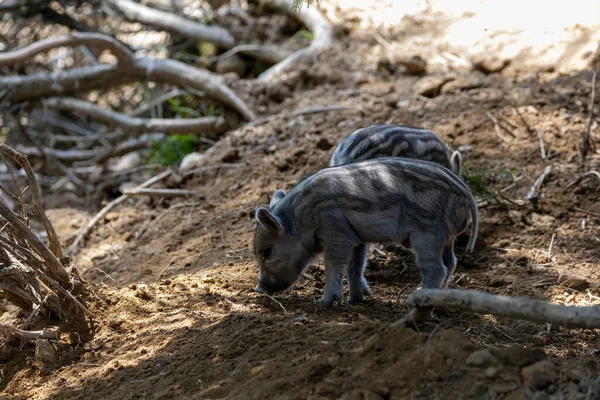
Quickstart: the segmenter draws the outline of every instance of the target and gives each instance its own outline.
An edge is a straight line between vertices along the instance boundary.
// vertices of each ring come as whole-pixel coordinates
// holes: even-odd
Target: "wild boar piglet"
[[[257,291],[270,294],[290,288],[316,254],[322,250],[324,257],[326,281],[323,295],[317,304],[320,309],[342,300],[344,273],[348,278],[350,303],[360,302],[370,290],[364,276],[368,243],[409,242],[415,253],[418,266],[421,272],[423,288],[439,288],[443,286],[457,264],[453,249],[454,237],[464,231],[471,220],[473,228],[467,249],[472,252],[476,240],[478,215],[475,201],[468,187],[452,172],[436,163],[397,157],[389,157],[326,168],[303,180],[287,193],[277,189],[270,203],[270,209],[259,207],[256,212],[257,225],[254,237],[254,252],[259,267]]]
[[[461,172],[462,157],[460,152],[454,151],[450,157],[448,146],[433,132],[425,129],[399,125],[383,124],[359,129],[344,138],[335,149],[330,161],[330,166],[336,166],[383,157],[402,157],[435,162],[449,169],[459,177]]]

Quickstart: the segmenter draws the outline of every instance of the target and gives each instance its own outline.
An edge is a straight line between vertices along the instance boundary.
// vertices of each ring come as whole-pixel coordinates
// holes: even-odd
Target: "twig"
[[[29,341],[32,341],[43,338],[46,339],[58,339],[58,331],[54,330],[48,330],[30,331],[22,330],[7,324],[0,323],[0,332],[8,337],[19,337]]]
[[[192,196],[196,196],[199,194],[195,191],[190,190],[172,189],[157,189],[135,188],[125,189],[123,192],[124,195],[131,196],[136,196],[145,195],[153,197],[163,197],[168,198],[173,197]]]
[[[538,130],[536,128],[536,133],[538,137],[539,144],[541,156],[543,160],[547,160],[547,157],[545,145],[542,133]]]
[[[411,294],[407,300],[407,304],[411,307],[422,308],[428,308],[459,309],[481,314],[490,314],[510,318],[527,320],[540,323],[549,323],[564,326],[571,329],[578,328],[596,329],[600,327],[600,306],[590,306],[582,307],[553,304],[535,299],[491,294],[475,291],[469,291],[453,289],[422,289]]]
[[[155,280],[155,283],[159,281],[159,280],[162,276],[165,271],[166,271],[168,267],[174,264],[174,261],[170,261],[161,271]]]
[[[514,109],[517,114],[520,118],[522,122],[525,126],[528,132],[528,133],[532,133],[536,130],[529,125],[527,121],[523,115],[518,109],[517,107],[514,107]]]
[[[268,116],[257,119],[248,123],[249,126],[258,126],[277,118],[284,117],[291,117],[322,112],[337,111],[356,109],[355,107],[336,105],[331,106],[326,106],[303,109],[290,113],[281,113]]]
[[[551,262],[552,250],[553,245],[555,237],[555,235],[557,234],[553,233],[549,247],[547,253],[547,258],[548,262]]]
[[[572,181],[565,186],[565,190],[579,183],[589,176],[593,176],[599,179],[600,181],[600,172],[596,171],[589,171],[587,172],[582,174],[577,177]]]
[[[595,70],[592,77],[592,87],[589,105],[588,106],[588,120],[587,124],[586,129],[582,136],[582,142],[580,148],[582,158],[582,162],[586,157],[589,149],[594,150],[594,143],[590,139],[590,134],[594,112],[593,111],[595,99],[596,90],[596,76],[597,74]]]
[[[29,185],[32,198],[33,208],[35,214],[43,223],[48,236],[49,246],[51,251],[58,259],[62,259],[63,253],[61,244],[57,234],[44,211],[39,186],[32,168],[27,158],[4,143],[0,143],[0,152],[10,157],[17,162],[25,172]]]
[[[86,115],[97,120],[114,126],[118,126],[128,134],[133,133],[163,133],[167,135],[189,133],[217,132],[226,130],[226,125],[222,119],[218,117],[211,117],[176,119],[148,118],[139,118],[131,117],[121,113],[106,109],[92,103],[74,98],[60,97],[49,98],[44,101],[46,106],[51,109],[71,111]]]
[[[512,141],[504,136],[501,132],[500,129],[504,125],[500,125],[499,121],[488,111],[487,113],[486,111],[486,116],[493,122],[497,136],[503,141],[509,143],[513,142]]]
[[[538,177],[533,185],[527,195],[527,200],[531,202],[536,206],[538,199],[538,192],[543,184],[546,177],[550,174],[552,170],[552,166],[546,166],[542,174]]]
[[[141,238],[150,225],[157,226],[157,223],[169,213],[176,209],[184,207],[193,207],[201,204],[197,202],[190,202],[188,203],[183,203],[175,204],[170,207],[157,216],[154,220],[150,220],[136,233],[135,238],[137,239]]]
[[[599,218],[600,218],[600,214],[596,213],[586,210],[579,208],[574,208],[574,210]]]
[[[285,314],[287,314],[287,311],[283,305],[273,297],[271,295],[264,293],[260,293],[264,296],[270,299],[274,302],[280,306],[284,313]]]
[[[292,53],[286,49],[277,46],[267,45],[247,44],[243,44],[232,48],[226,52],[213,58],[212,62],[218,62],[228,58],[238,53],[249,55],[259,60],[268,62],[272,64],[276,64],[282,61]]]
[[[75,255],[95,225],[111,210],[116,206],[125,201],[130,197],[124,194],[109,203],[92,218],[88,223],[78,234],[76,238],[69,248],[69,254]],[[167,177],[172,173],[169,169],[148,180],[137,187],[138,188],[146,188],[154,184]]]

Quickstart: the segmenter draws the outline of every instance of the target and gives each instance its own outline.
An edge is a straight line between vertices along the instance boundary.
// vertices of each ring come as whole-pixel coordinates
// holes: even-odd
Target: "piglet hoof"
[[[336,303],[341,303],[342,299],[342,296],[338,294],[325,293],[316,303],[317,310],[318,309],[324,309],[330,307],[333,303],[338,302]]]
[[[363,302],[365,296],[370,296],[371,292],[367,284],[363,283],[361,286],[361,289],[357,292],[351,292],[348,301],[349,304],[357,304]]]

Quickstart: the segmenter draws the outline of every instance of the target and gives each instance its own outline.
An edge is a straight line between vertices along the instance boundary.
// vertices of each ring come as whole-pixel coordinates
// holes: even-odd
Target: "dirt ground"
[[[405,298],[419,286],[420,276],[410,251],[378,247],[372,252],[366,276],[373,294],[361,305],[342,305],[316,312],[314,302],[320,295],[325,280],[321,261],[312,266],[294,288],[272,300],[252,292],[257,272],[251,249],[255,208],[266,203],[276,188],[289,189],[304,177],[326,166],[337,142],[355,129],[378,123],[396,123],[430,128],[455,148],[461,148],[469,175],[482,181],[485,188],[499,191],[509,200],[480,199],[480,232],[474,253],[464,254],[465,243],[458,243],[459,264],[452,287],[536,298],[567,305],[600,305],[600,182],[591,180],[565,188],[582,171],[600,168],[600,153],[594,152],[582,166],[578,156],[580,136],[586,127],[592,72],[559,73],[548,68],[521,70],[516,62],[497,73],[449,68],[420,77],[408,75],[370,30],[351,15],[337,21],[334,46],[307,65],[300,65],[279,85],[242,81],[231,84],[261,114],[278,116],[231,131],[206,153],[204,166],[230,165],[166,182],[168,187],[198,190],[201,199],[156,200],[138,199],[109,213],[97,227],[76,260],[76,270],[96,287],[87,302],[99,318],[87,333],[62,337],[55,345],[58,357],[55,363],[39,363],[28,349],[1,365],[1,397],[8,399],[265,399],[442,399],[446,398],[503,399],[600,399],[600,330],[568,330],[561,327],[441,310],[420,332],[389,326],[406,312]],[[66,245],[94,213],[71,208],[53,208],[48,213]],[[431,20],[410,19],[385,32],[384,41],[395,47],[428,29]],[[533,183],[549,164],[553,169],[541,188],[538,210],[524,199]],[[439,77],[448,82],[425,97],[417,95],[424,80]],[[504,131],[497,133],[486,112],[502,117],[515,137]],[[333,105],[346,108],[292,116],[293,111]],[[542,135],[547,160],[542,159],[537,131]],[[596,122],[592,135],[598,144]]]

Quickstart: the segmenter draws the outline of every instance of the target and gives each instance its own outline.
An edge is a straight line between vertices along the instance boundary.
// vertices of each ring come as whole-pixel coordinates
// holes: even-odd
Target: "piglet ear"
[[[270,206],[269,204],[270,209],[273,209],[276,205],[286,194],[287,193],[283,190],[279,189],[274,194],[270,202]]]
[[[271,232],[276,233],[280,236],[285,236],[285,231],[283,226],[277,217],[273,215],[270,211],[263,207],[259,207],[256,212],[256,218],[259,223],[266,229]]]
[[[460,177],[462,165],[462,156],[460,152],[458,151],[454,151],[451,157],[451,166],[452,172],[453,172],[459,177]]]

